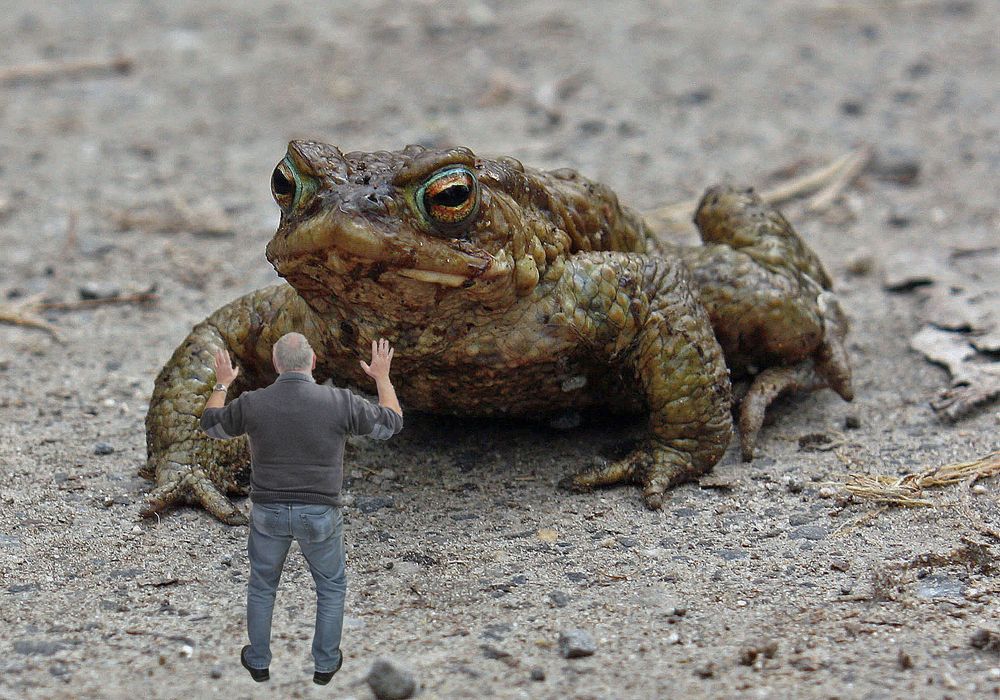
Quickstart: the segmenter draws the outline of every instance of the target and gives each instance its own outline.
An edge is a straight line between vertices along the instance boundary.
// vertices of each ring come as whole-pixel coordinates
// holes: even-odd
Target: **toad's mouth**
[[[297,222],[283,220],[267,248],[267,257],[281,277],[289,278],[304,266],[315,269],[318,264],[335,274],[360,267],[371,271],[378,270],[378,276],[390,273],[419,282],[450,288],[468,287],[476,282],[508,276],[513,268],[513,261],[504,253],[496,257],[485,251],[468,252],[456,249],[442,241],[383,232],[365,220],[352,217],[334,209]]]

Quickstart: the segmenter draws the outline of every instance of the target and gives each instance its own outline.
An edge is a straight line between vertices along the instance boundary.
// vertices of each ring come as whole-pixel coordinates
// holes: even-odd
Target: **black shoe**
[[[260,669],[254,668],[248,665],[246,658],[246,652],[251,648],[249,644],[242,648],[240,657],[241,663],[243,666],[249,673],[252,679],[256,682],[261,682],[269,680],[269,668]]]
[[[336,667],[332,671],[324,672],[315,671],[313,679],[314,683],[320,685],[325,685],[329,683],[332,678],[340,669],[343,663],[343,652],[340,653],[340,658]]]

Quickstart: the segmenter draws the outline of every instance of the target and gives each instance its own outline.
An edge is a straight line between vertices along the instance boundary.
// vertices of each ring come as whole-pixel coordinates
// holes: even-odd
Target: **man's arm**
[[[372,342],[372,359],[371,364],[359,361],[365,372],[375,380],[379,399],[379,405],[390,409],[402,417],[403,413],[389,376],[391,363],[394,354],[394,350],[386,339]]]
[[[219,415],[220,411],[213,411],[209,409],[223,409],[228,388],[239,374],[239,368],[233,366],[228,351],[223,348],[216,351],[214,358],[216,379],[217,383],[206,403],[200,422],[201,428],[208,436],[218,439],[228,439],[243,433],[237,429],[232,423],[235,417],[237,423],[241,423],[241,416],[229,416]],[[235,402],[230,405],[231,409],[236,409]],[[227,428],[235,432],[229,432]]]
[[[239,368],[232,365],[231,359],[227,350],[223,348],[217,350],[214,357],[215,363],[216,387],[211,394],[206,404],[205,408],[220,408],[224,406],[228,388],[239,374]]]

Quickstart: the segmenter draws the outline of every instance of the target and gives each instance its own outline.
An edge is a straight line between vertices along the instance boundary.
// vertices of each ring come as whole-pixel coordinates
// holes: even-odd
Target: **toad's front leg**
[[[573,476],[568,485],[580,490],[627,481],[642,485],[644,500],[650,508],[661,508],[665,490],[706,472],[718,462],[730,441],[732,429],[730,381],[722,353],[707,316],[694,291],[688,270],[678,259],[627,253],[591,253],[575,256],[556,288],[556,297],[560,310],[550,320],[571,330],[601,360],[605,360],[627,380],[635,380],[642,389],[649,412],[650,437],[637,449],[622,459]]]
[[[221,308],[195,327],[163,368],[156,379],[146,419],[147,461],[140,474],[157,482],[140,511],[143,516],[149,516],[175,503],[197,503],[224,522],[234,525],[246,523],[246,518],[227,497],[227,493],[246,494],[249,475],[250,456],[246,439],[214,440],[202,434],[199,424],[201,414],[215,381],[212,356],[216,348],[226,348],[242,371],[230,390],[228,398],[233,399],[241,392],[265,384],[274,377],[270,362],[270,351],[274,341],[286,332],[294,330],[312,335],[311,313],[289,285],[280,285],[259,290],[240,298]]]

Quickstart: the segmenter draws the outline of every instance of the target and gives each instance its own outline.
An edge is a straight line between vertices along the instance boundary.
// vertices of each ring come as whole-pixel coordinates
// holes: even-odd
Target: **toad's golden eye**
[[[478,181],[473,173],[465,166],[452,166],[439,171],[430,176],[417,192],[416,199],[419,208],[426,221],[433,227],[447,231],[459,227],[473,218],[478,211],[480,197]]]

